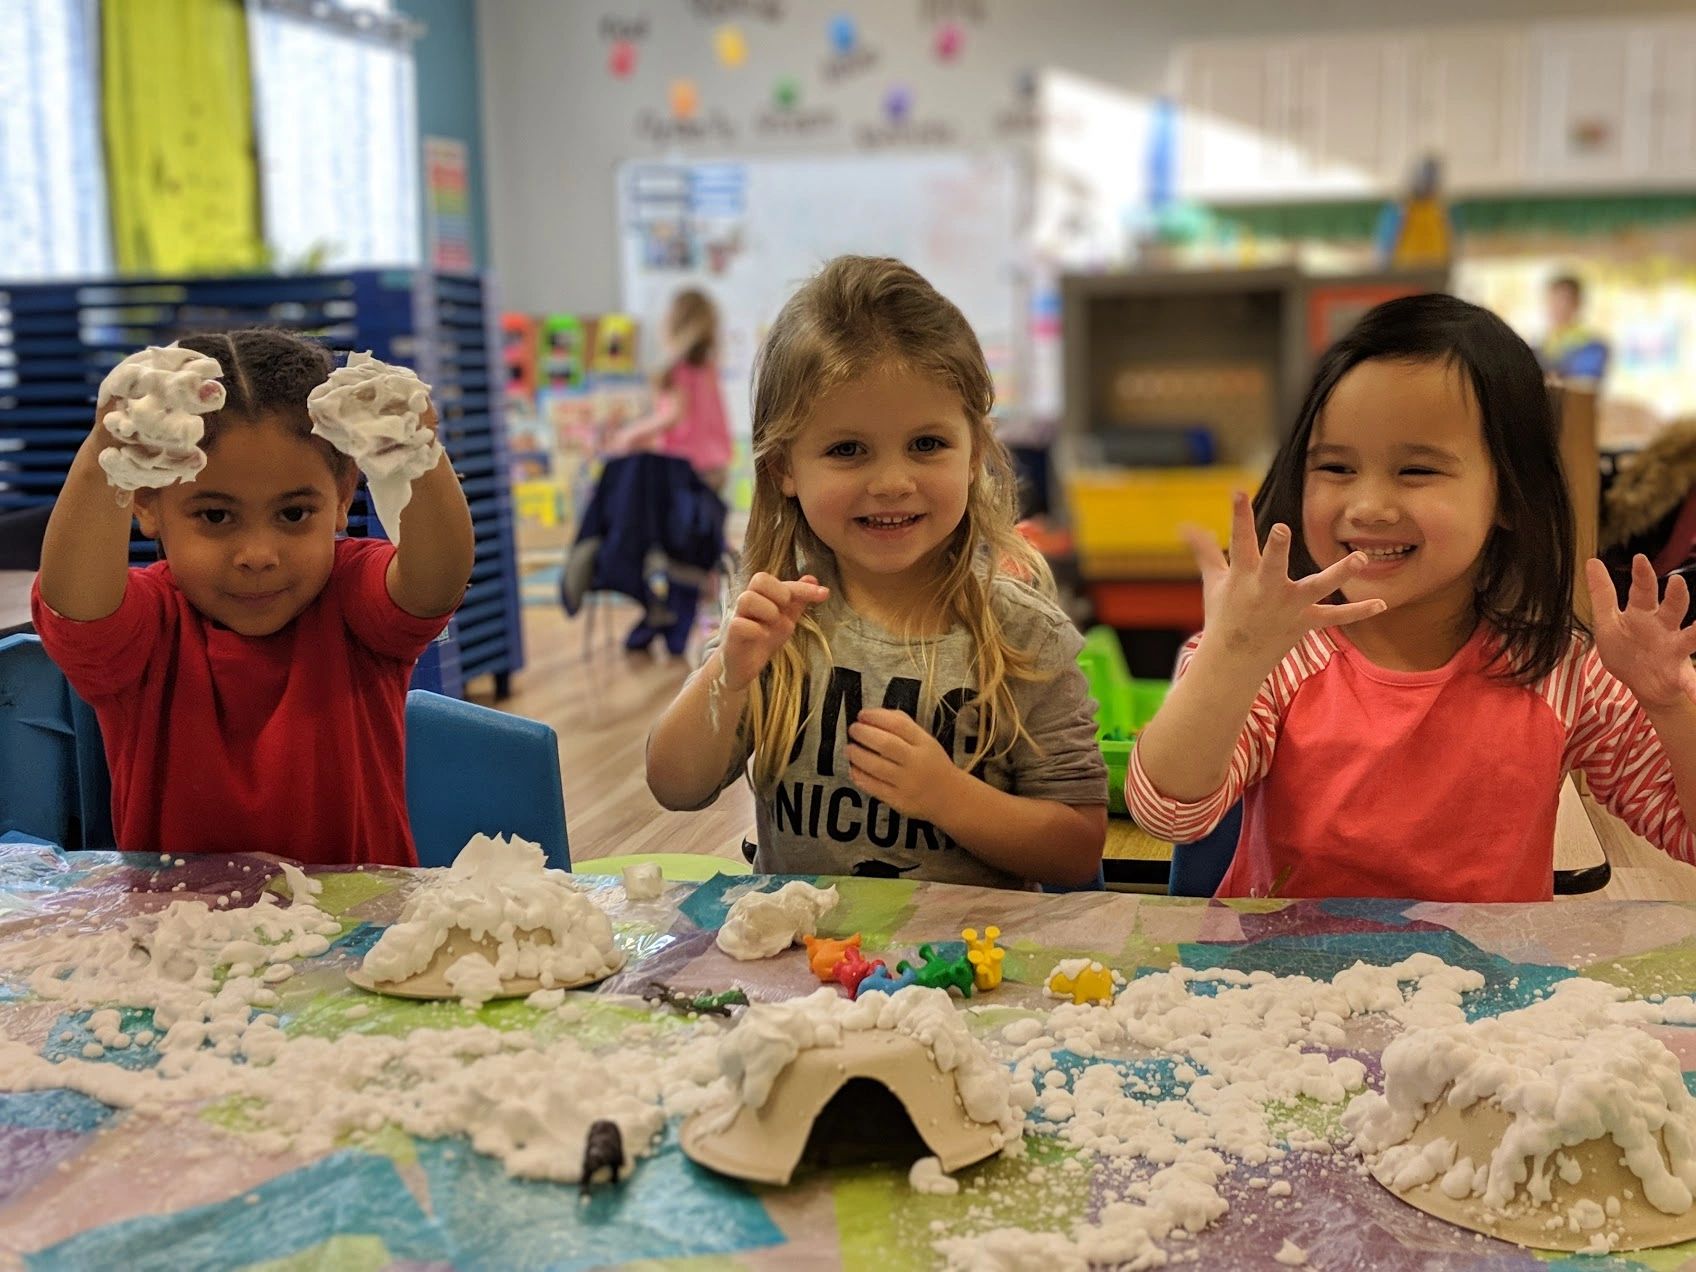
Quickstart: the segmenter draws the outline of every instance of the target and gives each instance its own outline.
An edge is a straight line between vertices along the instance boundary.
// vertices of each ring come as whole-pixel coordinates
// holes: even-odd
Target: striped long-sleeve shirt
[[[1583,773],[1594,796],[1639,834],[1682,861],[1696,863],[1696,839],[1676,795],[1671,766],[1644,711],[1577,636],[1559,665],[1535,685],[1518,685],[1493,676],[1487,666],[1494,633],[1482,628],[1443,668],[1426,672],[1396,672],[1373,665],[1340,632],[1312,632],[1288,655],[1260,690],[1234,751],[1225,783],[1208,797],[1189,804],[1161,795],[1132,753],[1126,785],[1127,802],[1140,824],[1157,835],[1185,843],[1211,831],[1240,797],[1245,817],[1236,855],[1217,892],[1221,896],[1288,896],[1381,896],[1474,902],[1542,900],[1551,896],[1555,820],[1561,782],[1574,769]],[[1185,674],[1199,637],[1184,649],[1176,674]]]

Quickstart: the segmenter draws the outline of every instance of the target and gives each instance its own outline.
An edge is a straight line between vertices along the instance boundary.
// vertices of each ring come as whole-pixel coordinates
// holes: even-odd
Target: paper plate
[[[844,1032],[842,1046],[811,1048],[800,1053],[775,1080],[767,1100],[761,1108],[717,1106],[701,1110],[683,1124],[680,1140],[684,1153],[698,1163],[731,1177],[772,1184],[788,1184],[802,1156],[815,1120],[837,1092],[853,1078],[868,1078],[880,1083],[899,1100],[919,1135],[949,1173],[994,1155],[1004,1144],[999,1126],[977,1122],[965,1113],[953,1075],[940,1071],[926,1046],[907,1035],[883,1029]]]
[[[465,929],[452,929],[424,971],[400,981],[377,981],[364,971],[363,966],[350,968],[345,975],[357,987],[384,995],[423,1000],[459,1000],[463,994],[454,991],[446,980],[446,971],[465,954],[482,954],[492,963],[497,959],[499,943],[492,935],[476,939]],[[627,958],[625,951],[615,945],[611,966],[595,974],[569,982],[555,981],[552,988],[573,989],[596,983],[622,968]],[[502,982],[501,990],[492,999],[523,997],[547,987],[538,978],[513,978]],[[536,944],[553,944],[552,934],[546,928],[519,932],[520,938]]]
[[[1615,1239],[1614,1249],[1624,1251],[1670,1245],[1696,1238],[1696,1205],[1683,1215],[1667,1215],[1645,1200],[1641,1181],[1621,1161],[1621,1151],[1611,1139],[1601,1139],[1560,1150],[1577,1163],[1583,1173],[1576,1184],[1567,1184],[1556,1171],[1551,1177],[1551,1203],[1534,1205],[1521,1187],[1506,1211],[1486,1210],[1481,1196],[1455,1200],[1441,1190],[1441,1176],[1427,1184],[1393,1193],[1412,1206],[1451,1223],[1482,1234],[1536,1249],[1575,1251],[1587,1248],[1596,1232]],[[1418,1145],[1444,1137],[1456,1143],[1456,1160],[1469,1156],[1475,1166],[1487,1162],[1512,1122],[1511,1114],[1481,1100],[1463,1111],[1450,1105],[1444,1097],[1433,1107],[1408,1142]],[[1604,1207],[1610,1197],[1618,1199],[1618,1215],[1607,1217],[1599,1228],[1574,1230],[1567,1223],[1567,1212],[1574,1203],[1586,1199]]]

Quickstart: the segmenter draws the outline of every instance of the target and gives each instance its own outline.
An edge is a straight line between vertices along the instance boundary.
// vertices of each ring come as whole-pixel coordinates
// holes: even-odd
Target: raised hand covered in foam
[[[346,364],[310,393],[307,402],[314,433],[351,458],[366,476],[378,517],[394,543],[400,543],[400,517],[410,499],[412,481],[433,469],[444,453],[432,429],[423,422],[430,409],[429,388],[411,369],[386,364],[367,353],[352,353]]]
[[[124,492],[194,481],[207,460],[199,445],[205,429],[201,416],[224,407],[226,396],[220,364],[213,357],[174,345],[150,347],[126,357],[103,380],[97,397],[102,410],[111,405],[102,422],[117,444],[104,449],[98,459],[112,486]]]

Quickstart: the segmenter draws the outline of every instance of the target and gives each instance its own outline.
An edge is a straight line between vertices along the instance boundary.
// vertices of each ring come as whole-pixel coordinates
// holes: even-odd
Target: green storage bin
[[[1099,626],[1089,630],[1077,660],[1097,704],[1097,740],[1109,773],[1109,813],[1116,816],[1128,816],[1123,791],[1131,749],[1140,730],[1153,718],[1171,686],[1166,681],[1133,679],[1129,674],[1117,634],[1109,627]]]

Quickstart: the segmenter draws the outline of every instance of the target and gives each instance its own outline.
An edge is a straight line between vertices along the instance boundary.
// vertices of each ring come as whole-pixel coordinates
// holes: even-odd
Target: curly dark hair
[[[210,454],[225,428],[266,418],[278,419],[321,451],[338,481],[353,473],[353,461],[314,433],[307,409],[307,394],[328,379],[336,364],[333,353],[319,343],[278,328],[246,328],[223,333],[199,333],[179,339],[179,346],[210,356],[219,362],[226,391],[225,406],[205,416],[201,447]]]

